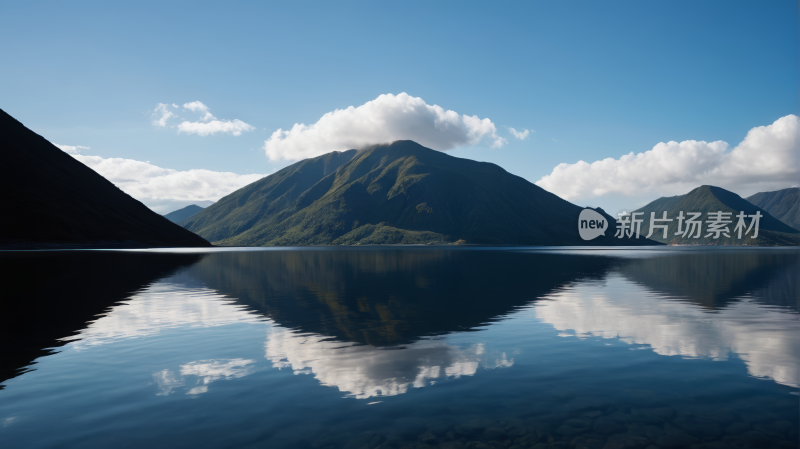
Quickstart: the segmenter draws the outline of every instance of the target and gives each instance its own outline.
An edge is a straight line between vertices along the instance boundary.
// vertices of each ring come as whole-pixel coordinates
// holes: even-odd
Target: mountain
[[[791,246],[800,245],[800,231],[794,229],[775,218],[765,210],[743,199],[734,193],[718,187],[703,185],[686,194],[672,197],[662,197],[635,211],[645,213],[637,218],[642,219],[641,233],[644,237],[649,233],[651,212],[655,212],[655,218],[662,218],[663,211],[667,211],[667,217],[674,219],[668,224],[667,239],[663,238],[663,230],[657,228],[650,238],[657,241],[673,245],[731,245],[754,246]],[[677,235],[678,223],[677,217],[681,211],[689,218],[688,212],[701,212],[702,228],[700,238],[690,238],[689,236]],[[742,210],[747,215],[753,215],[757,212],[761,213],[758,236],[756,239],[751,238],[752,232],[746,235],[743,230],[741,240],[734,230],[738,222],[737,216]],[[713,235],[707,237],[710,217],[708,213],[719,211],[732,213],[728,219],[733,222],[727,225],[730,237],[725,237],[722,233],[718,239]],[[750,227],[750,218],[745,218],[745,224]]]
[[[128,195],[97,173],[26,127],[0,109],[0,132],[3,142],[0,169],[0,187],[3,193],[3,218],[0,222],[0,248],[87,247],[179,247],[210,246],[207,241],[162,217]]]
[[[204,208],[200,206],[196,205],[190,205],[183,208],[169,213],[164,215],[164,217],[175,223],[182,221],[190,217],[203,210]]]
[[[794,187],[777,191],[769,192],[760,192],[745,199],[750,202],[766,210],[776,218],[795,229],[800,230],[800,187]]]
[[[604,214],[612,230],[605,236],[586,242],[578,236],[578,217],[582,209],[493,164],[454,157],[422,146],[412,141],[397,141],[390,144],[374,145],[364,149],[330,153],[294,164],[236,191],[181,223],[186,228],[217,244],[235,246],[446,243],[461,240],[473,244],[567,245],[618,245],[624,243],[613,237],[614,219]],[[655,244],[651,241],[625,239],[624,244]]]

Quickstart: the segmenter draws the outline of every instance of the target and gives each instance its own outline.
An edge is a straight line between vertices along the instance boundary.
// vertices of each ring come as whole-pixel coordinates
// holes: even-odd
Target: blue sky
[[[327,112],[365,104],[383,94],[407,94],[456,113],[490,120],[507,144],[491,149],[492,138],[455,146],[448,154],[495,163],[535,183],[562,163],[592,162],[650,150],[661,141],[726,141],[730,148],[707,151],[732,152],[752,128],[766,126],[798,111],[798,3],[793,1],[755,2],[709,1],[503,2],[169,2],[5,2],[0,8],[0,46],[4,60],[0,74],[0,107],[48,140],[61,145],[84,146],[80,154],[143,161],[162,169],[269,174],[293,161],[268,159],[263,147],[274,131],[317,122]],[[199,118],[180,106],[199,100],[220,120],[241,120],[254,128],[237,136],[220,133],[203,136],[152,125],[154,110],[159,103],[176,104],[175,113],[191,121]],[[599,205],[611,210],[674,192],[650,187],[628,197],[621,193],[561,195],[579,204]],[[794,142],[779,157],[781,161],[800,161]],[[185,200],[145,203],[163,212]],[[505,126],[532,131],[524,141],[514,138]],[[781,175],[786,188],[794,184],[795,172]],[[760,181],[744,190],[780,187]],[[726,174],[729,187],[738,182]]]

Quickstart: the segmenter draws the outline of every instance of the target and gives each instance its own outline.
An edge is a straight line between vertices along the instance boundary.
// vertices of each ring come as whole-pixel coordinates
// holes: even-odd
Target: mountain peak
[[[650,215],[653,211],[659,219],[666,210],[668,217],[674,219],[669,224],[667,238],[663,238],[663,230],[656,230],[651,238],[664,243],[680,245],[707,245],[790,246],[800,245],[800,231],[792,228],[776,219],[765,210],[743,199],[739,195],[717,186],[703,185],[692,190],[684,195],[660,198],[634,212],[644,212],[642,233],[649,233]],[[705,223],[709,218],[708,214],[719,211],[729,213],[733,223],[728,227],[731,237],[705,238],[706,232],[702,232],[701,238],[691,238],[676,234],[678,225],[675,219],[681,211],[686,215],[690,212],[700,213],[704,224],[702,229],[706,229]],[[735,216],[741,212],[749,215],[762,214],[759,223],[759,235],[757,239],[735,237],[732,232],[736,224]],[[745,221],[748,227],[751,221],[748,217]]]
[[[219,244],[228,245],[302,245],[451,243],[460,240],[476,244],[567,245],[601,244],[602,237],[590,242],[581,240],[577,231],[580,208],[493,164],[455,157],[408,140],[400,140],[301,161],[235,192],[182,223],[187,228]],[[604,244],[619,245],[619,240],[608,236]],[[644,238],[636,243],[647,244]]]
[[[800,187],[791,187],[782,190],[758,193],[747,198],[747,201],[766,210],[786,225],[790,226],[795,229],[800,230]]]
[[[193,204],[174,211],[164,215],[164,217],[175,223],[182,221],[190,217],[203,210],[204,208],[197,205]]]

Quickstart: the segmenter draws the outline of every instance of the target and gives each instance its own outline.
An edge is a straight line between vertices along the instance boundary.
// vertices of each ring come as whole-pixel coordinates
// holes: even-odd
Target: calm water
[[[793,249],[530,250],[518,249],[369,248],[365,249],[296,249],[199,252],[70,252],[0,253],[3,281],[0,380],[0,448],[223,448],[232,447],[381,449],[438,447],[451,449],[524,448],[798,448],[800,417],[800,251]]]

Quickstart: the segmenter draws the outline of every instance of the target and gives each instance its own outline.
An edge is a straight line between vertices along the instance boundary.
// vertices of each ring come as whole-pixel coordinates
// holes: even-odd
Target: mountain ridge
[[[228,195],[203,211],[180,224],[220,245],[280,245],[401,244],[450,243],[460,240],[477,244],[576,245],[620,244],[619,239],[601,238],[588,242],[580,239],[577,230],[579,213],[582,209],[494,164],[455,157],[406,140],[340,152],[334,152],[301,161]],[[646,242],[625,239],[628,244],[642,244]],[[605,214],[611,227],[615,219]]]
[[[642,219],[641,233],[644,237],[649,233],[651,213],[655,212],[655,219],[663,218],[663,212],[667,211],[667,217],[672,219],[668,224],[667,238],[663,238],[663,230],[657,229],[650,238],[660,242],[672,245],[710,245],[743,246],[793,246],[800,245],[800,231],[794,229],[776,219],[765,210],[747,201],[734,193],[715,186],[704,185],[694,189],[686,194],[672,197],[662,197],[633,212],[643,212]],[[692,238],[677,235],[678,223],[676,218],[681,210],[688,219],[688,212],[701,212],[702,230],[700,238]],[[762,216],[759,221],[759,238],[752,239],[751,234],[743,235],[740,240],[734,230],[738,221],[736,215],[743,211],[747,215],[755,215],[758,211]],[[731,213],[728,219],[732,221],[728,226],[730,238],[721,234],[719,238],[707,237],[708,229],[709,212],[718,212]],[[751,219],[746,217],[745,223],[748,228],[751,223]]]
[[[745,199],[746,200],[766,210],[782,222],[795,229],[800,230],[800,187],[790,187],[792,188],[783,189],[776,191],[757,193]]]
[[[49,142],[0,109],[0,132],[5,140],[2,148],[3,162],[0,166],[0,186],[4,193],[3,211],[9,219],[0,220],[0,247],[14,249],[99,247],[103,248],[154,247],[182,247],[211,246],[206,240],[171,222],[128,195],[102,176]]]
[[[194,215],[204,209],[203,207],[193,204],[180,209],[179,209],[163,215],[166,218],[174,223],[178,223]]]

